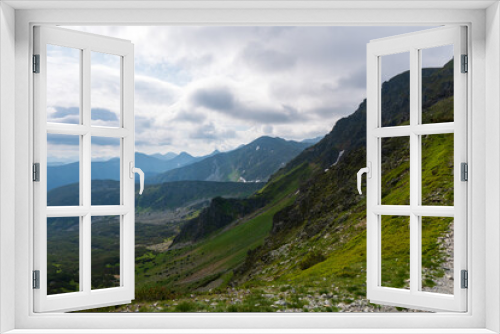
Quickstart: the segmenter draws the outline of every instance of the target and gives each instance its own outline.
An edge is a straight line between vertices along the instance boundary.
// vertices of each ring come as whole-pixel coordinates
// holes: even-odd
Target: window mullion
[[[420,276],[420,258],[419,251],[420,247],[419,218],[413,210],[419,205],[420,193],[420,170],[419,166],[420,154],[419,136],[415,133],[414,129],[419,123],[419,84],[420,80],[419,75],[419,58],[418,49],[412,48],[410,51],[410,126],[412,129],[410,136],[410,206],[411,210],[410,219],[410,289],[411,293],[418,292]]]
[[[81,258],[80,265],[82,269],[80,274],[82,278],[83,291],[89,293],[91,290],[91,216],[89,210],[82,219],[83,225],[81,236]],[[82,169],[82,175],[80,183],[82,188],[83,205],[89,209],[91,206],[91,132],[89,131],[82,136],[82,155],[81,159]],[[90,49],[83,49],[82,66],[82,122],[85,127],[90,127],[91,121],[90,80]]]

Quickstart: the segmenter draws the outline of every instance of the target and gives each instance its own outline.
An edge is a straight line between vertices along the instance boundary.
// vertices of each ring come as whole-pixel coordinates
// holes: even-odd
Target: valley
[[[256,160],[248,153],[261,151],[261,143],[247,144],[244,163],[227,163],[225,158],[239,156],[230,152],[222,159],[219,154],[182,168],[159,174],[156,179],[170,181],[147,187],[142,198],[136,196],[136,298],[131,304],[91,310],[97,312],[410,312],[414,310],[372,304],[366,298],[366,198],[356,191],[356,172],[366,164],[366,100],[352,114],[338,121],[330,133],[314,145],[305,147],[295,154],[295,145],[287,162],[277,160],[272,169],[249,172],[248,166],[261,166],[260,161],[268,167],[266,154]],[[428,205],[453,205],[453,135],[429,135],[422,137],[422,201]],[[454,280],[450,247],[453,236],[453,219],[426,216],[422,231],[422,266],[424,270],[423,288],[432,291],[448,291]],[[382,221],[382,281],[385,287],[407,288],[409,284],[409,244],[407,219],[399,216],[383,216]],[[406,204],[409,198],[409,142],[397,137],[382,140],[382,203],[395,205]],[[453,61],[440,68],[424,69],[425,96],[422,119],[442,122],[453,121],[453,68]],[[403,72],[382,85],[383,124],[393,126],[409,124],[409,72]],[[109,269],[115,265],[112,252],[101,253],[103,266],[94,270],[105,277],[100,285],[112,284],[116,273]],[[177,178],[200,179],[195,187],[183,180],[176,185],[191,195],[175,199],[167,193]],[[110,218],[98,228],[103,238],[100,244],[96,244],[96,252],[107,248],[110,226],[119,222]],[[74,230],[54,223],[54,228],[74,240]],[[253,182],[220,182],[237,180],[243,175],[254,175],[247,180],[266,180],[266,184]],[[225,187],[213,192],[215,183],[228,183]],[[58,270],[70,272],[74,270],[59,263]],[[61,249],[54,249],[51,254],[56,260]],[[195,177],[196,166],[205,166]]]

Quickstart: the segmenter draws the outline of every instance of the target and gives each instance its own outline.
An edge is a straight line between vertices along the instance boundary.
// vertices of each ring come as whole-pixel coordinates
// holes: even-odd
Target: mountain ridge
[[[232,151],[220,153],[184,167],[168,171],[160,175],[155,176],[150,182],[154,183],[184,180],[224,181],[243,182],[266,182],[269,176],[305,149],[311,145],[308,143],[301,143],[293,141],[288,141],[278,137],[261,136],[250,143]],[[276,160],[276,155],[280,156]]]

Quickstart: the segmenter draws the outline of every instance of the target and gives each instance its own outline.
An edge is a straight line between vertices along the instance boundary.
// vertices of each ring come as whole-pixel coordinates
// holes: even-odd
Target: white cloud
[[[338,119],[353,112],[365,96],[365,70],[366,44],[372,39],[425,29],[425,27],[207,27],[180,26],[146,27],[93,27],[71,27],[93,33],[132,40],[135,45],[135,87],[136,141],[137,149],[144,152],[186,151],[192,154],[207,154],[215,149],[224,150],[231,149],[263,135],[270,135],[299,140],[323,135],[329,131]],[[111,85],[112,75],[102,69],[102,86]],[[55,101],[52,106],[71,107],[70,94],[67,99]],[[103,60],[102,65],[112,66],[113,62]],[[103,103],[103,107],[112,110],[110,105]],[[63,91],[69,87],[58,87]]]

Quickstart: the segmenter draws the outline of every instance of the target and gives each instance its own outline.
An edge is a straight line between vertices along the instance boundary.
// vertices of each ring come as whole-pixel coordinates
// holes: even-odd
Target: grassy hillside
[[[194,311],[233,312],[251,312],[294,311],[298,312],[337,311],[349,312],[394,311],[403,309],[371,304],[366,299],[366,198],[356,193],[356,172],[365,165],[366,105],[364,101],[354,114],[339,121],[331,132],[317,144],[307,149],[271,177],[267,185],[248,199],[260,200],[261,205],[252,212],[239,211],[240,201],[222,201],[218,205],[232,212],[232,218],[198,238],[191,238],[189,243],[179,244],[163,252],[146,252],[137,261],[137,298],[132,305],[107,308],[100,311],[190,312]],[[453,219],[425,216],[422,221],[422,248],[423,290],[450,294],[453,266],[452,259]],[[422,202],[427,205],[453,205],[453,135],[430,135],[422,137]],[[409,283],[409,234],[407,217],[383,216],[382,221],[382,281],[385,286],[407,288]],[[392,138],[382,140],[382,203],[387,204],[407,204],[409,197],[409,141],[405,138]],[[425,122],[448,121],[453,119],[452,61],[440,69],[424,69],[424,102],[423,118]],[[408,122],[406,105],[409,98],[407,89],[408,73],[403,73],[383,84],[385,118],[384,125],[399,125]],[[199,215],[208,215],[208,210]]]

